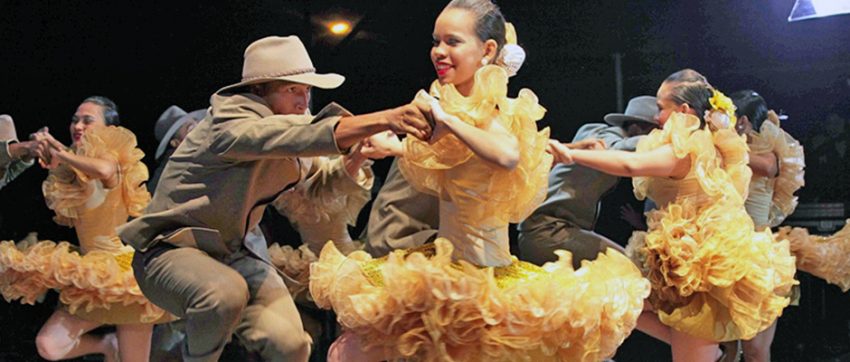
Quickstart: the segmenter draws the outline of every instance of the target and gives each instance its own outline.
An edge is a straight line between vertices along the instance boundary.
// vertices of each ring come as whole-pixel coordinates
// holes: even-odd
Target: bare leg
[[[362,351],[362,345],[358,336],[350,332],[346,331],[338,338],[333,342],[329,349],[327,359],[328,362],[358,361],[369,362],[375,362],[393,359],[389,354],[379,349],[371,349],[367,351]]]
[[[668,326],[662,323],[655,312],[651,310],[648,303],[644,302],[644,309],[637,321],[636,329],[658,340],[667,344],[671,344],[671,333],[672,329]]]
[[[671,329],[671,338],[672,356],[674,362],[682,361],[693,362],[715,362],[721,355],[717,342],[712,341],[699,338]]]
[[[120,358],[122,362],[136,362],[134,361],[146,362],[150,360],[150,350],[153,325],[147,324],[135,324],[131,325],[121,325],[116,327],[117,331],[117,338]]]
[[[777,323],[775,322],[769,327],[755,336],[755,337],[747,341],[743,341],[744,360],[748,362],[755,362],[770,361],[770,348],[776,331]]]
[[[116,347],[114,343],[114,336],[110,335],[97,337],[86,333],[100,326],[98,323],[81,319],[59,308],[54,312],[40,330],[36,338],[36,345],[39,355],[44,359],[53,361],[67,359],[92,354],[104,354],[109,362],[114,356]]]

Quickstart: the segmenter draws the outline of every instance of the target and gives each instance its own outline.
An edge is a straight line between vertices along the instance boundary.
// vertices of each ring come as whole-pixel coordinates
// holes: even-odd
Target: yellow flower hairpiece
[[[712,108],[712,111],[718,111],[724,113],[728,117],[729,123],[728,127],[734,127],[737,121],[735,114],[736,108],[732,100],[724,94],[714,88],[712,97],[710,99],[710,104]]]

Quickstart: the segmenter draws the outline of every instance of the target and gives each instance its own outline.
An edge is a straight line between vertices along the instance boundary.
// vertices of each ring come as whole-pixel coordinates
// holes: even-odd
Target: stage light
[[[790,22],[808,19],[825,17],[835,15],[850,13],[850,0],[796,0],[788,20]]]
[[[330,23],[328,27],[331,33],[341,36],[349,33],[351,29],[351,25],[345,21],[335,21]]]

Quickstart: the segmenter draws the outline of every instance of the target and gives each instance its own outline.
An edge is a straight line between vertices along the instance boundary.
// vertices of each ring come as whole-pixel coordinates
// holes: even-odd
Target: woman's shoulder
[[[670,145],[676,150],[683,151],[678,153],[685,153],[697,146],[706,146],[706,140],[710,141],[710,136],[700,128],[701,122],[696,116],[677,112],[670,115],[661,129],[655,129],[642,139],[638,144],[637,151],[649,151],[665,145]]]

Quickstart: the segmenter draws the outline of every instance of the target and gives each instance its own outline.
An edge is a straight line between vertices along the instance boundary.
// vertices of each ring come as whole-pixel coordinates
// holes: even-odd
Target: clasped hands
[[[451,132],[446,123],[455,120],[457,117],[447,114],[441,107],[438,100],[423,91],[419,91],[412,102],[395,110],[401,113],[400,121],[395,125],[391,119],[390,130],[378,133],[363,140],[360,153],[371,159],[379,159],[392,156],[401,156],[403,147],[397,134],[407,134],[429,143],[434,143]]]
[[[59,166],[62,152],[68,152],[68,148],[60,142],[55,139],[49,132],[48,127],[43,127],[38,131],[30,135],[30,141],[25,142],[27,146],[29,158],[37,158],[40,166],[46,169],[53,169]]]

